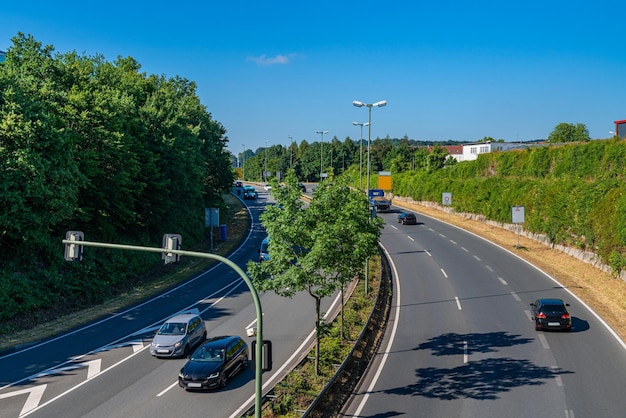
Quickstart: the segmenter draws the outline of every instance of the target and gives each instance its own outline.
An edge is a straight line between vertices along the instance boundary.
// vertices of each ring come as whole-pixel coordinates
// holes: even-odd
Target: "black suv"
[[[217,387],[224,388],[227,384],[229,379],[242,370],[248,368],[248,350],[246,342],[240,336],[222,336],[212,338],[208,340],[196,349],[179,373],[179,385],[187,390],[194,389],[209,389]]]

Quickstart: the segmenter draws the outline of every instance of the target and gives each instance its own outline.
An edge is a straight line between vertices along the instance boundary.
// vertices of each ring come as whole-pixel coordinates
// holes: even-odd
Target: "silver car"
[[[205,340],[207,334],[204,322],[197,314],[181,314],[168,319],[159,329],[153,339],[150,349],[151,356],[160,357],[186,357],[190,354],[191,349]]]

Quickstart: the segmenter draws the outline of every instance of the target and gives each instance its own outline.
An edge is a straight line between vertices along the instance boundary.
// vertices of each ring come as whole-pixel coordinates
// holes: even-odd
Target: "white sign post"
[[[524,223],[524,219],[525,215],[524,210],[524,206],[512,206],[511,210],[512,214],[512,223],[516,224],[520,224]],[[516,248],[520,248],[519,238],[521,227],[522,226],[518,226],[518,242]]]
[[[448,209],[443,209],[446,210],[447,210],[449,215],[449,220],[450,218],[450,207],[452,203],[452,193],[448,192],[443,192],[442,195],[442,205],[445,207],[443,208],[448,207]]]

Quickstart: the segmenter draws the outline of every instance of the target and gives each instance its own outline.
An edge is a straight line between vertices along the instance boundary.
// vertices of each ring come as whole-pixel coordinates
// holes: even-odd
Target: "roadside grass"
[[[133,286],[121,290],[117,296],[102,304],[74,312],[65,312],[61,310],[51,320],[20,331],[12,332],[5,331],[21,327],[13,321],[9,324],[0,324],[0,334],[2,338],[0,342],[0,351],[32,345],[85,324],[113,314],[137,304],[198,275],[218,262],[218,261],[200,258],[184,258],[174,266],[155,266],[152,270],[141,276]],[[223,196],[228,208],[221,216],[227,226],[227,239],[223,242],[214,239],[213,253],[222,256],[226,256],[236,248],[248,233],[250,221],[247,211],[240,200],[231,194]],[[189,250],[203,252],[210,252],[210,239]]]

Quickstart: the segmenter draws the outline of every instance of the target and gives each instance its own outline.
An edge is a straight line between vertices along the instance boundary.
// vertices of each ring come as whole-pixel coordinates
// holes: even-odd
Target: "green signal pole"
[[[247,285],[252,295],[256,310],[257,322],[257,329],[255,353],[255,365],[256,369],[255,376],[255,418],[261,418],[262,396],[262,373],[263,369],[262,360],[263,335],[262,330],[262,311],[259,296],[250,279],[242,269],[230,260],[224,257],[215,254],[160,248],[115,244],[63,239],[62,243],[66,245],[117,249],[168,254],[174,254],[202,258],[213,259],[224,263],[237,272]]]

